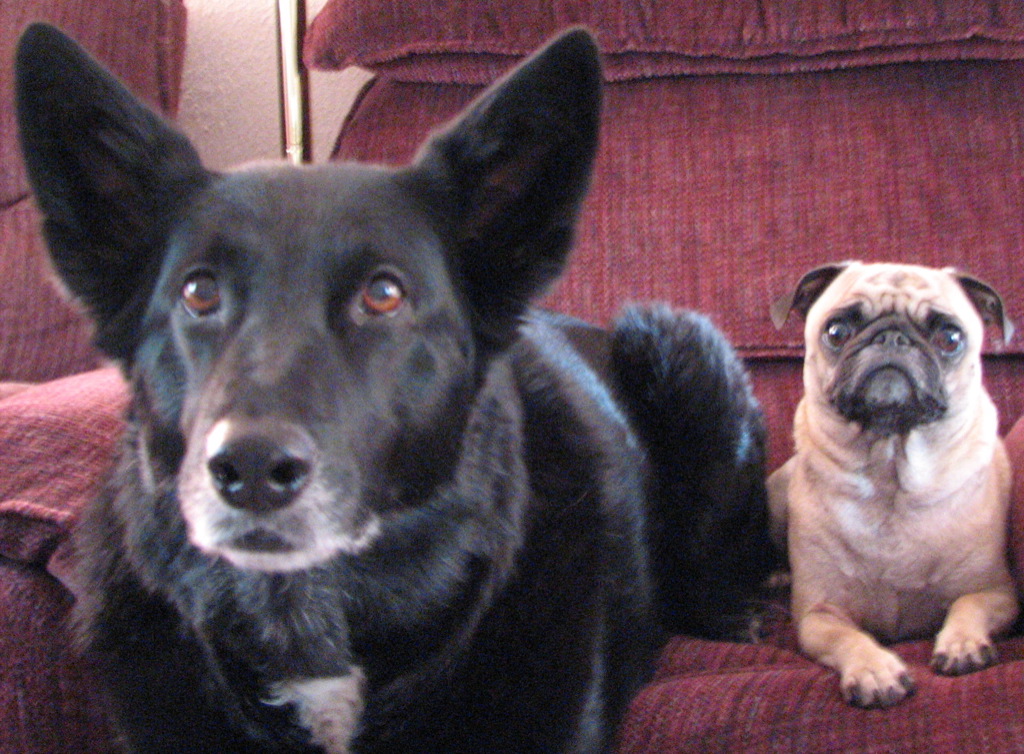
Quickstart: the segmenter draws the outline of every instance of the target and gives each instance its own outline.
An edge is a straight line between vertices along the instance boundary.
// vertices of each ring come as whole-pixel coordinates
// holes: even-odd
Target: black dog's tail
[[[669,630],[718,638],[734,638],[748,633],[753,596],[778,560],[769,538],[765,482],[765,433],[763,417],[742,364],[723,335],[702,315],[659,306],[628,308],[614,326],[611,362],[617,393],[649,455],[651,470],[651,501],[649,532],[654,578],[662,621]]]

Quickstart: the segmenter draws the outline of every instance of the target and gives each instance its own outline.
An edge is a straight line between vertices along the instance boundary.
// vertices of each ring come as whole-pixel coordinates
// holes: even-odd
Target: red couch
[[[848,257],[959,266],[997,285],[1018,322],[1024,318],[1024,6],[1017,0],[641,0],[503,2],[496,0],[330,0],[314,22],[305,49],[308,64],[329,69],[360,63],[379,75],[340,130],[335,157],[398,163],[408,159],[422,138],[522,55],[564,26],[582,23],[594,28],[606,57],[607,88],[601,153],[570,273],[548,300],[549,305],[603,323],[628,300],[662,299],[710,313],[746,358],[769,421],[772,467],[789,455],[791,416],[800,392],[801,328],[772,329],[767,309],[808,267]],[[181,49],[182,5],[171,0],[76,2],[26,4],[0,3],[0,265],[0,380],[19,382],[0,405],[0,615],[0,752],[106,752],[110,742],[70,643],[65,620],[72,596],[65,534],[79,507],[97,489],[118,433],[126,396],[113,370],[96,370],[79,320],[44,292],[34,215],[13,146],[9,52],[24,16],[54,18],[111,63],[149,100],[173,111]],[[655,680],[636,698],[622,730],[623,752],[1024,751],[1024,637],[1019,631],[999,642],[1000,664],[964,678],[937,677],[927,669],[931,641],[905,642],[896,648],[914,667],[917,695],[889,711],[852,709],[841,700],[835,675],[797,654],[784,603],[773,605],[765,641],[755,646],[675,638],[662,656]],[[1024,421],[1024,337],[1003,348],[993,339],[986,357],[986,380],[1000,409],[1017,475],[1011,555],[1018,575],[1024,576]]]

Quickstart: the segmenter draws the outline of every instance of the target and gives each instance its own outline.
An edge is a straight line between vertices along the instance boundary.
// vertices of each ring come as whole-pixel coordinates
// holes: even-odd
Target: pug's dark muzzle
[[[912,322],[898,317],[889,316],[880,319],[864,328],[838,355],[836,376],[829,391],[830,403],[843,417],[881,435],[906,434],[914,428],[941,419],[949,406],[941,357]]]

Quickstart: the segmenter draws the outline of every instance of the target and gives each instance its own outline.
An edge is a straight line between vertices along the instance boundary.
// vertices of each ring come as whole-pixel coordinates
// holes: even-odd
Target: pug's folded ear
[[[781,329],[787,321],[791,312],[796,311],[802,316],[806,317],[808,311],[814,303],[837,276],[850,266],[852,262],[847,261],[839,263],[828,264],[811,270],[803,276],[792,291],[776,299],[771,306],[770,313],[772,321],[777,329]]]
[[[977,310],[985,323],[995,325],[1000,328],[1004,345],[1008,345],[1015,331],[1015,327],[1007,315],[1004,303],[1000,295],[987,283],[975,277],[951,268],[947,271],[954,276]]]

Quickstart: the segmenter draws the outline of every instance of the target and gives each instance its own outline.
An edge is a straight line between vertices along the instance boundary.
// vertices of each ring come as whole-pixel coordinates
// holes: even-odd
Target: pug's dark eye
[[[360,304],[362,311],[370,315],[393,315],[401,308],[405,300],[405,292],[401,284],[395,276],[387,273],[382,273],[373,277],[362,289]]]
[[[851,323],[843,319],[835,319],[827,323],[822,334],[822,339],[825,345],[831,349],[837,351],[841,349],[852,338],[855,333],[855,329]]]
[[[210,315],[219,310],[222,300],[219,286],[216,278],[212,273],[205,271],[197,271],[188,276],[181,290],[181,302],[188,313],[197,318]]]
[[[966,342],[965,333],[958,327],[951,324],[944,324],[935,329],[931,336],[931,343],[943,356],[954,356],[958,354],[965,348]]]

